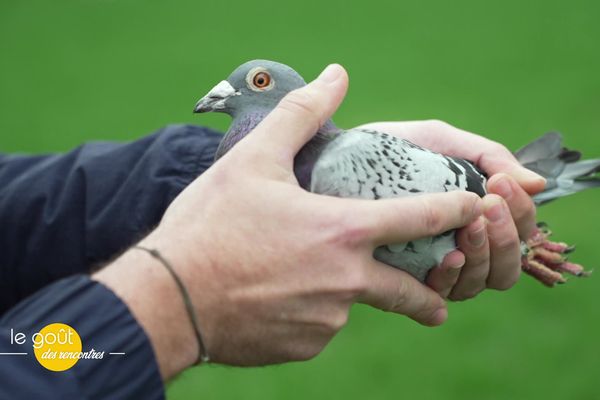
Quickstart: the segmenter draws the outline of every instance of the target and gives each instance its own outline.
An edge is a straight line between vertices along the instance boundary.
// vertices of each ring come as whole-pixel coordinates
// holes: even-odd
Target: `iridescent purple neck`
[[[325,124],[315,135],[298,153],[294,161],[294,172],[301,187],[309,191],[310,186],[312,170],[320,154],[327,144],[341,133],[341,129],[337,128],[332,120],[328,120]],[[235,117],[230,127],[221,141],[219,145],[215,157],[215,161],[232,148],[233,146],[250,132],[264,119],[268,112],[256,112],[253,113]]]
[[[221,141],[215,155],[215,161],[225,154],[227,152],[239,141],[255,128],[264,118],[268,113],[258,112],[234,118],[231,125]]]

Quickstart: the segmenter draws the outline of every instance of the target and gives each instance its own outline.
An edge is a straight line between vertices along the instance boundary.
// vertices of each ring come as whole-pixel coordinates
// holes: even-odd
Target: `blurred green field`
[[[351,91],[334,119],[339,125],[349,127],[370,121],[439,118],[515,148],[548,130],[563,131],[568,145],[600,157],[600,3],[596,1],[388,1],[373,0],[368,2],[319,1],[285,2],[120,0],[56,1],[3,0],[0,4],[0,152],[38,152],[63,151],[89,140],[131,140],[171,123],[188,122],[225,129],[229,121],[225,115],[192,115],[194,102],[244,60],[265,57],[290,64],[310,80],[329,62],[340,62],[349,70]],[[168,386],[168,399],[301,399],[305,398],[384,399],[600,399],[600,314],[599,303],[600,275],[549,290],[526,277],[510,292],[486,292],[475,300],[450,306],[450,319],[442,328],[423,328],[406,319],[360,306],[354,307],[349,324],[320,356],[309,362],[250,369],[209,366],[190,370]],[[565,199],[540,209],[539,218],[550,223],[559,238],[579,245],[574,259],[592,268],[600,264],[598,240],[600,190]]]

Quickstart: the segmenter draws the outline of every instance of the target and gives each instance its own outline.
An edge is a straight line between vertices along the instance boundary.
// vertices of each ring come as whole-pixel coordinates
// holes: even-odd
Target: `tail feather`
[[[596,179],[587,180],[583,181],[575,181],[569,186],[560,186],[555,188],[551,190],[546,190],[532,197],[536,204],[540,205],[556,199],[562,197],[576,193],[583,190],[596,187],[600,187],[600,179],[596,178]]]
[[[545,191],[533,197],[536,204],[542,204],[560,197],[566,196],[589,188],[600,187],[600,177],[594,175],[600,171],[600,159],[580,160],[582,154],[578,151],[570,150],[562,146],[562,136],[556,132],[550,132],[515,152],[515,156],[523,166],[545,177],[547,181]]]
[[[567,164],[561,176],[565,178],[572,179],[588,176],[596,173],[600,171],[600,159],[591,159],[589,160],[585,160],[570,164]]]
[[[558,157],[562,148],[562,137],[560,133],[556,132],[549,132],[515,152],[515,156],[523,165],[536,162],[536,161]]]

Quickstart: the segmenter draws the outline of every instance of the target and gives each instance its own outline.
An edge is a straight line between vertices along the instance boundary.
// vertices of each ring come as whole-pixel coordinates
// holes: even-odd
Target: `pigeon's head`
[[[220,82],[195,104],[194,113],[215,112],[221,112],[229,114],[233,119],[232,124],[221,141],[214,158],[218,159],[228,151],[239,141],[254,129],[277,105],[284,96],[291,91],[306,85],[305,81],[295,70],[283,64],[266,60],[252,60],[241,65],[233,71],[227,79]]]
[[[212,112],[224,112],[234,117],[255,114],[267,115],[287,93],[307,84],[295,70],[286,65],[272,61],[264,60],[252,60],[241,65],[233,71],[229,77],[219,83],[198,101],[194,109],[194,113]]]

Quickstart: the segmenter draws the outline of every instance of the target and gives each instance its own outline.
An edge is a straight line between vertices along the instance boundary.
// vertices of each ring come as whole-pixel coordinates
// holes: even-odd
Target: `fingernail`
[[[470,231],[468,233],[468,239],[469,243],[472,247],[477,248],[481,247],[485,243],[486,237],[486,230],[484,220],[480,217],[474,224]]]
[[[317,80],[318,80],[325,83],[332,83],[336,81],[339,77],[340,75],[340,68],[338,64],[330,64],[324,69],[318,77]]]
[[[485,207],[484,214],[487,220],[491,222],[499,222],[504,217],[505,213],[505,208],[504,203],[499,197],[489,196],[484,199]]]
[[[503,176],[503,177],[499,178],[497,182],[495,183],[494,187],[494,191],[505,199],[509,199],[512,195],[513,193],[510,182],[509,182],[507,178]]]
[[[448,312],[446,308],[441,308],[434,312],[434,313],[431,321],[432,325],[440,325],[445,322],[448,316]]]
[[[455,275],[457,272],[457,270],[461,269],[465,264],[465,260],[463,259],[458,262],[453,264],[450,264],[448,267],[447,273],[451,275]]]

